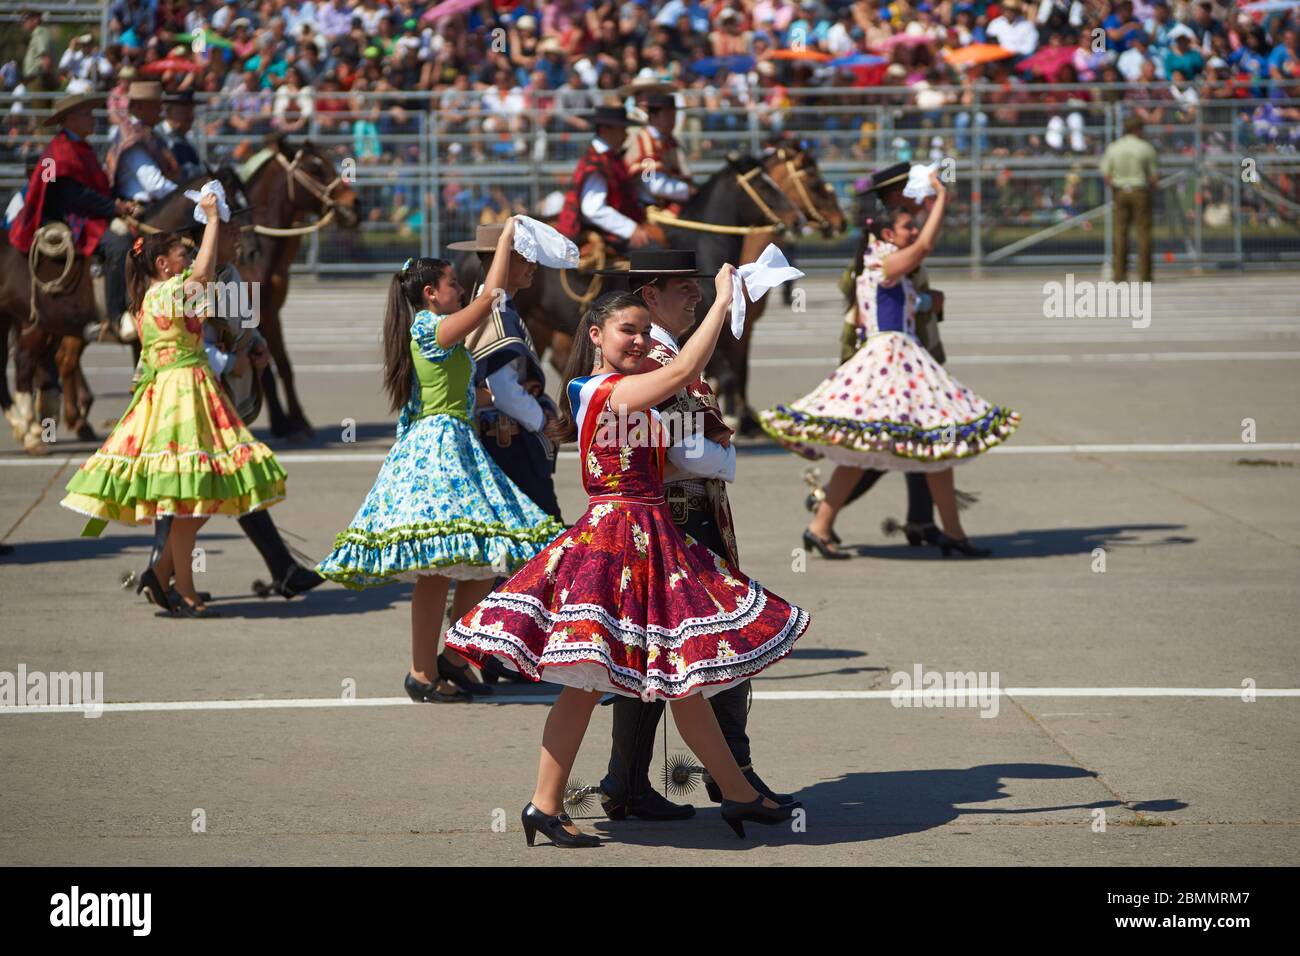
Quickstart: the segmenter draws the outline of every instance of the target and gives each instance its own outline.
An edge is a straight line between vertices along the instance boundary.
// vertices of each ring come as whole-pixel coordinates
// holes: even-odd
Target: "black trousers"
[[[603,792],[616,800],[632,800],[651,789],[649,774],[657,729],[664,712],[665,702],[645,703],[634,698],[619,696],[612,705],[614,711],[611,755],[606,776],[600,785]],[[747,729],[750,683],[748,679],[709,698],[715,716],[732,755],[741,767],[749,766],[752,759]],[[726,554],[720,531],[710,514],[692,510],[686,522],[678,527],[717,554]]]
[[[262,557],[273,580],[280,581],[286,576],[295,563],[268,511],[264,509],[241,516],[238,520],[240,526]],[[149,562],[151,567],[163,552],[171,526],[172,516],[162,516],[154,521],[155,539]]]
[[[918,472],[903,472],[908,492],[907,524],[932,524],[934,519],[933,510],[933,501],[925,474]],[[844,506],[858,499],[873,487],[876,482],[887,472],[882,470],[869,469],[864,471],[861,477],[845,501]]]
[[[125,273],[126,256],[134,239],[129,235],[119,235],[108,229],[102,236],[98,247],[104,255],[105,296],[108,319],[115,324],[127,307],[127,289]]]
[[[554,460],[547,457],[543,444],[534,434],[523,431],[512,436],[510,444],[505,446],[499,444],[494,430],[479,433],[479,438],[488,454],[501,469],[542,511],[562,521],[554,484]]]

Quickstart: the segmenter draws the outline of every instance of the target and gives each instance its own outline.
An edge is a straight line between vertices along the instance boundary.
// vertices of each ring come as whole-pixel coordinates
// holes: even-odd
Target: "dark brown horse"
[[[783,192],[758,159],[733,155],[708,179],[696,195],[682,208],[680,219],[718,225],[739,232],[759,230],[768,237],[797,228],[805,221],[798,208]],[[515,304],[527,324],[537,350],[544,357],[549,347],[551,363],[558,368],[565,367],[576,327],[588,304],[604,292],[620,288],[617,280],[593,278],[585,273],[614,264],[607,258],[580,270],[539,270],[532,286],[516,295]],[[467,254],[456,265],[462,286],[468,291],[476,288],[481,269],[477,255]],[[669,245],[678,248],[692,247],[667,235]],[[666,235],[680,230],[664,228]]]
[[[827,238],[844,230],[847,220],[839,206],[833,189],[823,178],[811,154],[794,143],[778,141],[764,149],[762,160],[763,168],[785,196],[800,212],[809,226],[817,227]],[[725,419],[743,435],[753,435],[761,432],[747,397],[750,352],[754,327],[768,307],[770,296],[748,305],[744,333],[739,340],[728,334],[721,335],[706,371],[713,384]],[[753,232],[746,235],[724,234],[697,229],[673,228],[668,231],[673,248],[694,248],[701,271],[714,272],[726,261],[741,265],[755,261],[769,242],[787,245],[792,237]],[[714,289],[707,283],[701,283],[702,300],[696,314],[703,315],[713,303]]]
[[[305,141],[296,146],[280,136],[268,141],[268,153],[242,186],[253,211],[255,241],[251,252],[238,265],[242,280],[259,284],[259,330],[266,342],[285,392],[287,412],[282,408],[273,382],[266,382],[266,402],[271,418],[272,434],[294,440],[308,440],[313,434],[296,392],[292,368],[287,353],[280,316],[288,291],[291,265],[305,236],[336,220],[343,228],[354,229],[359,221],[359,201],[356,192],[339,175],[326,150]],[[310,224],[303,221],[309,216],[320,217]]]

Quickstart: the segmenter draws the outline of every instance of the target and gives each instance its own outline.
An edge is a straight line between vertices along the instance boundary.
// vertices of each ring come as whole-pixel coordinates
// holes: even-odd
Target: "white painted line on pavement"
[[[1148,697],[1187,698],[1242,698],[1242,688],[1110,687],[1053,687],[982,689],[972,687],[964,690],[918,690],[901,694],[919,703],[937,698],[964,701],[974,696],[1037,697],[1061,698],[1080,697],[1135,698]],[[104,713],[300,709],[324,709],[403,706],[415,703],[405,696],[395,697],[343,699],[339,698],[254,699],[106,703],[101,705]],[[804,690],[800,691],[753,691],[754,699],[785,701],[830,700],[893,700],[897,696],[894,690]],[[20,706],[0,706],[0,715],[83,714],[87,708],[80,705],[24,705]],[[479,703],[514,704],[550,703],[557,695],[551,694],[501,695],[480,698]],[[1300,688],[1254,689],[1255,697],[1300,698]]]
[[[1032,455],[1079,454],[1134,454],[1231,453],[1252,454],[1260,452],[1300,452],[1300,442],[1253,443],[1103,444],[1054,445],[998,445],[991,449],[990,453]],[[309,453],[285,452],[275,454],[281,463],[303,464],[345,464],[383,462],[387,456],[387,451],[362,453],[336,452]],[[37,458],[18,457],[0,458],[0,467],[53,467],[81,461],[90,455],[79,452],[77,455],[48,456]],[[578,451],[560,450],[558,458],[577,459]]]
[[[1075,364],[1201,361],[1300,361],[1300,351],[1249,351],[1233,352],[1211,351],[1188,351],[1184,352],[1153,352],[1135,353],[1121,352],[1082,354],[972,355],[951,357],[946,364],[993,365]],[[380,363],[340,363],[336,364],[303,364],[294,366],[294,374],[326,374],[377,373],[383,368]],[[838,361],[835,357],[805,357],[784,358],[752,358],[749,364],[756,367],[822,366],[830,368]],[[122,373],[131,371],[127,365],[117,366],[85,366],[82,371],[89,373]]]

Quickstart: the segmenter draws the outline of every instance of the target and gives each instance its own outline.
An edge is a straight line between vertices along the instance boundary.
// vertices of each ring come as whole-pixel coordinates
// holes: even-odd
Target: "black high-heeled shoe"
[[[176,613],[176,608],[171,601],[167,592],[151,566],[141,573],[136,590],[137,594],[143,593],[149,602],[160,609],[172,614]]]
[[[597,835],[582,833],[572,834],[564,826],[572,823],[571,818],[563,811],[556,815],[546,814],[530,802],[521,813],[521,821],[528,846],[534,846],[535,837],[539,829],[556,847],[571,848],[582,848],[597,847],[601,845],[601,839]]]
[[[786,804],[794,802],[795,798],[792,794],[778,793],[770,789],[751,766],[741,768],[746,779],[760,795],[768,798],[779,804]],[[706,771],[703,775],[703,779],[707,794],[713,802],[722,803],[723,799],[721,790],[717,783]]]
[[[490,695],[494,693],[493,688],[482,683],[474,681],[470,676],[470,664],[456,665],[440,654],[437,659],[437,665],[439,677],[452,683],[466,693],[481,695]]]
[[[760,794],[754,801],[745,802],[722,800],[721,815],[739,838],[744,838],[744,822],[748,821],[768,825],[778,824],[790,820],[795,811],[802,808],[802,802],[789,803],[770,808],[763,804],[764,796]]]
[[[182,616],[195,619],[218,618],[222,617],[221,613],[212,609],[201,602],[195,604],[181,596],[174,610]]]
[[[444,703],[470,702],[473,698],[469,694],[457,689],[454,694],[438,690],[436,685],[422,682],[408,672],[404,682],[404,688],[410,698],[415,702]]]
[[[841,560],[853,557],[849,553],[831,548],[829,541],[822,539],[815,535],[811,531],[806,529],[803,534],[802,540],[806,548],[814,550],[824,558],[831,560]]]
[[[903,529],[910,546],[917,547],[927,544],[938,544],[941,533],[936,525],[932,523],[922,524],[909,523],[904,524]]]
[[[979,548],[972,544],[968,538],[956,539],[949,536],[945,533],[940,532],[937,542],[944,557],[948,557],[953,550],[965,556],[977,558],[988,557],[994,552],[988,548]]]

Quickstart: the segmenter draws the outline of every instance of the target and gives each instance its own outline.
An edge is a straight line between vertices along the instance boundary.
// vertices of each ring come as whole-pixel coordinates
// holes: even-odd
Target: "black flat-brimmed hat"
[[[699,278],[704,277],[708,274],[699,271],[696,262],[696,253],[692,250],[650,248],[629,249],[629,267],[601,270],[595,273],[600,276],[617,277],[633,277]]]
[[[610,126],[620,126],[624,127],[633,125],[633,121],[627,114],[625,109],[620,106],[600,106],[587,116],[588,121],[593,127]]]
[[[906,181],[910,173],[910,163],[902,162],[887,167],[872,174],[870,183],[861,193],[869,194]]]

